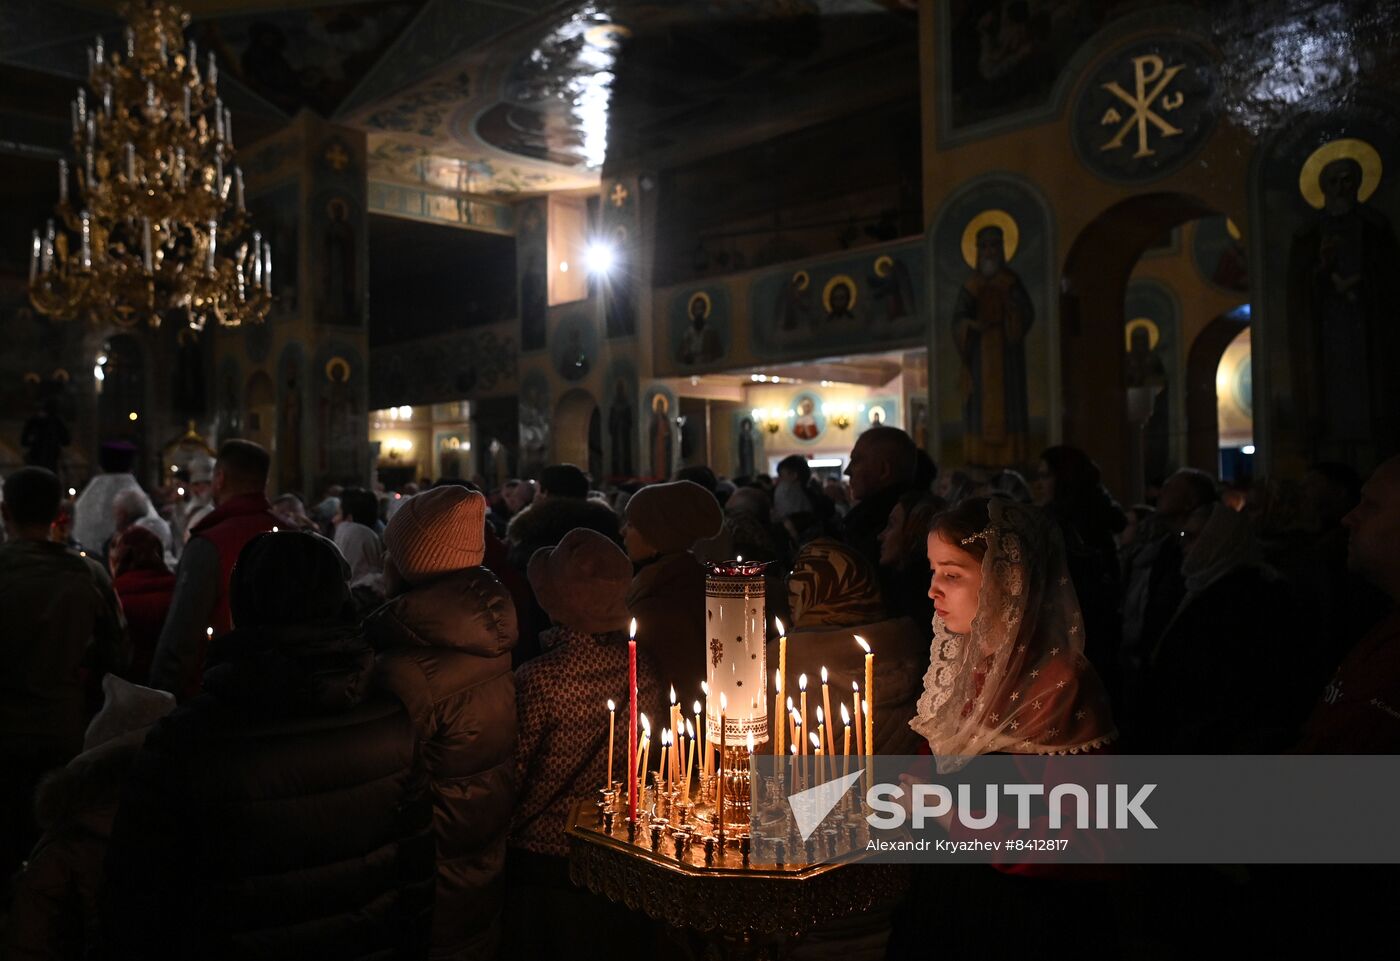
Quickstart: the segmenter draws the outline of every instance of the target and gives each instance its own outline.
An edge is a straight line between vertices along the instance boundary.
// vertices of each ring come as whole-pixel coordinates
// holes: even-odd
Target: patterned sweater
[[[627,637],[621,632],[593,636],[558,626],[540,635],[545,653],[521,666],[516,673],[518,732],[516,760],[517,798],[509,842],[513,846],[540,854],[567,856],[568,849],[565,831],[569,808],[579,799],[597,800],[606,780],[609,722],[606,700],[611,699],[617,704],[612,779],[622,782],[627,764],[629,708],[627,697],[628,663]],[[644,651],[638,651],[639,708],[652,720],[655,733],[665,724],[663,696],[656,671]]]

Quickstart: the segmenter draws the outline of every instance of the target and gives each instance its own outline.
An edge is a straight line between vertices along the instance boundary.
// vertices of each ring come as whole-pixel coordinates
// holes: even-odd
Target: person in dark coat
[[[844,519],[844,541],[873,566],[878,567],[881,553],[879,535],[887,526],[890,514],[902,495],[912,487],[919,464],[918,449],[907,433],[893,426],[871,427],[860,435],[853,447],[845,473],[850,477],[850,491],[855,504]]]
[[[132,526],[114,540],[107,556],[113,579],[112,584],[126,617],[131,647],[131,663],[124,673],[126,678],[136,684],[146,684],[153,655],[173,599],[176,578],[166,565],[160,539],[145,527]]]
[[[379,668],[387,684],[407,706],[423,750],[429,775],[437,853],[437,886],[431,957],[456,959],[493,957],[499,940],[506,841],[514,799],[512,786],[516,737],[516,700],[510,653],[518,633],[512,596],[489,569],[482,567],[486,501],[479,492],[445,485],[414,496],[399,508],[384,532],[388,602],[366,620],[366,630],[379,655]]]
[[[650,651],[663,682],[690,690],[706,678],[705,571],[690,549],[699,540],[716,536],[724,518],[715,497],[696,483],[684,480],[644,487],[631,498],[626,507],[625,548],[636,570],[626,597],[627,608],[638,621],[638,645]]]
[[[1033,501],[1042,508],[1059,529],[1064,542],[1069,572],[1084,621],[1085,653],[1107,687],[1113,704],[1121,706],[1121,687],[1118,668],[1122,633],[1119,612],[1123,589],[1116,537],[1127,525],[1127,517],[1104,488],[1099,468],[1082,449],[1061,445],[1043,450],[1032,490]]]
[[[427,949],[433,886],[431,816],[413,724],[402,704],[374,685],[374,657],[351,613],[347,566],[331,542],[313,533],[282,532],[257,535],[241,550],[228,588],[236,629],[212,643],[201,694],[159,723],[136,758],[114,822],[100,904],[104,942],[110,958],[377,959],[422,957]]]
[[[1313,697],[1325,679],[1325,668],[1315,639],[1297,626],[1305,621],[1286,581],[1258,561],[1258,548],[1247,518],[1220,503],[1198,508],[1187,520],[1183,534],[1185,598],[1164,632],[1149,664],[1148,685],[1151,706],[1145,748],[1168,754],[1260,754],[1280,752],[1293,743]]]
[[[42,467],[24,467],[5,478],[1,507],[7,539],[0,547],[0,715],[0,879],[10,876],[39,836],[32,815],[33,791],[43,773],[66,764],[80,749],[89,713],[84,701],[84,676],[99,678],[109,670],[121,671],[128,655],[124,619],[106,574],[95,560],[50,539],[50,529],[59,511],[61,491],[57,476]]]
[[[155,722],[176,708],[173,695],[132,684],[108,673],[103,679],[104,703],[85,733],[82,752],[63,768],[46,775],[36,792],[35,811],[43,833],[16,885],[15,898],[5,930],[3,956],[14,961],[77,961],[94,956],[100,941],[97,904],[107,846],[124,783],[146,736]]]

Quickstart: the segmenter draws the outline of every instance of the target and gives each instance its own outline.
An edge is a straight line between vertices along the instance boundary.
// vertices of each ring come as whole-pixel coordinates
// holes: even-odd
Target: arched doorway
[[[1187,465],[1213,474],[1218,471],[1220,462],[1219,403],[1217,376],[1224,351],[1249,324],[1249,312],[1243,308],[1216,317],[1197,335],[1188,352],[1186,371]]]
[[[1060,300],[1061,332],[1060,352],[1063,411],[1063,442],[1086,450],[1100,465],[1106,485],[1119,497],[1141,498],[1144,486],[1141,434],[1142,423],[1152,412],[1152,403],[1130,412],[1127,354],[1124,349],[1125,303],[1129,281],[1143,254],[1182,224],[1219,213],[1195,197],[1174,193],[1152,193],[1129,198],[1108,208],[1082,230],[1067,254],[1063,269]]]
[[[592,442],[595,421],[600,417],[596,400],[586,389],[574,388],[564,394],[555,408],[552,428],[554,463],[571,463],[583,469],[590,469],[594,446]],[[601,433],[598,442],[598,459],[601,464]]]
[[[265,372],[257,371],[249,379],[245,388],[244,411],[245,437],[271,452],[275,449],[276,419],[276,391],[271,377]]]

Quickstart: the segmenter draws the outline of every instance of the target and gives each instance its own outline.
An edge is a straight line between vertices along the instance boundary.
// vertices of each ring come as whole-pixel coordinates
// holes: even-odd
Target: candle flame
[[[710,692],[707,682],[702,681],[701,686],[703,694],[707,697],[709,696]]]
[[[629,637],[635,641],[637,630],[637,620],[635,617],[631,619],[629,627]]]
[[[781,696],[782,690],[782,678],[781,671],[775,670],[775,693]]]
[[[691,721],[688,718],[685,723],[686,735],[693,740],[695,737],[695,729]]]
[[[853,680],[852,685],[854,692],[859,692],[859,686],[858,682]]]
[[[811,742],[819,752],[821,748],[821,741],[817,734],[814,732],[809,735]]]
[[[612,699],[608,699],[607,704],[608,709],[610,712],[615,711],[616,706]]]
[[[871,654],[871,649],[868,643],[859,635],[853,635],[857,643],[859,644],[866,654]]]
[[[816,717],[818,725],[824,724],[824,718],[823,709],[821,706],[817,706],[816,711]]]
[[[793,700],[791,696],[786,697],[786,708],[789,713],[793,713],[794,707]]]
[[[742,555],[737,555],[736,560],[736,561],[741,563],[742,561]]]
[[[670,701],[673,705],[677,703],[677,698],[675,689],[673,684],[671,685],[669,693]]]
[[[750,754],[754,753],[755,741],[754,736],[752,732],[750,732],[747,737],[747,747]]]
[[[805,691],[807,687],[807,675],[804,673],[799,676],[799,687],[800,691]]]
[[[650,724],[646,714],[641,712],[639,715],[639,722],[643,732],[649,736],[650,732]]]
[[[797,745],[793,743],[790,747],[790,753],[795,756],[797,753]]]
[[[725,693],[721,692],[720,697],[720,703],[721,711],[727,710],[727,697]]]
[[[802,725],[802,718],[798,712],[794,711],[793,714],[793,720],[797,728],[801,729]]]
[[[775,622],[777,631],[780,636],[785,635],[785,631],[784,626],[780,618],[775,618]]]
[[[851,720],[849,712],[845,704],[843,703],[840,710],[843,724],[849,726]]]
[[[693,705],[693,714],[699,715],[702,709],[701,702],[697,700]]]
[[[823,684],[828,684],[828,672],[826,667],[822,665],[820,672],[821,680]]]
[[[671,731],[667,728],[663,728],[661,735],[661,744],[664,746],[671,744]]]
[[[206,635],[211,638],[213,634],[213,628],[211,626],[206,628]]]

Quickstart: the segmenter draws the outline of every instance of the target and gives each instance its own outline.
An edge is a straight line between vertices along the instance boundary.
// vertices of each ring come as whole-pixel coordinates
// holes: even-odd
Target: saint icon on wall
[[[815,327],[816,315],[810,300],[810,274],[805,270],[797,270],[783,287],[777,305],[778,322],[779,328],[784,331],[794,331],[800,328]]]
[[[740,422],[738,442],[738,466],[737,475],[743,477],[751,477],[755,470],[755,432],[753,418],[745,415]]]
[[[800,440],[809,441],[814,440],[819,436],[821,429],[817,422],[815,400],[809,396],[803,396],[799,400],[795,409],[795,417],[792,429],[794,436]]]
[[[611,444],[611,473],[618,477],[630,476],[633,471],[633,459],[634,409],[631,403],[625,381],[620,378],[616,381],[613,397],[608,416],[608,426]]]
[[[854,321],[856,318],[853,311],[857,301],[857,289],[853,278],[843,274],[830,279],[823,290],[823,305],[826,311],[828,322],[839,321]]]
[[[965,228],[962,240],[963,258],[972,269],[959,290],[953,316],[953,337],[962,365],[960,384],[964,408],[964,456],[970,465],[1002,467],[1026,464],[1029,453],[1029,412],[1025,340],[1034,319],[1034,307],[1018,274],[1007,265],[1016,253],[1020,231],[1013,217],[1001,210],[987,210],[973,218]]]
[[[651,404],[652,411],[649,429],[649,438],[651,450],[651,472],[653,477],[669,479],[672,472],[672,431],[669,410],[670,402],[665,394],[658,393],[653,396]]]
[[[908,269],[903,262],[889,255],[882,255],[875,260],[872,274],[867,278],[872,300],[878,305],[877,312],[879,318],[892,323],[915,314],[917,310],[914,300],[913,286]]]
[[[323,234],[323,283],[320,319],[322,324],[356,325],[358,321],[355,307],[357,283],[355,231],[350,221],[350,206],[344,198],[334,196],[327,204],[326,212],[328,220]]]
[[[713,306],[710,296],[702,290],[693,294],[686,305],[689,322],[682,336],[677,352],[677,362],[687,366],[717,361],[724,353],[718,334],[709,324]]]
[[[1392,369],[1400,344],[1393,316],[1394,298],[1392,287],[1400,262],[1394,230],[1385,215],[1366,202],[1382,180],[1382,163],[1379,153],[1366,141],[1344,137],[1314,150],[1300,172],[1299,188],[1305,200],[1320,213],[1294,237],[1290,253],[1290,321],[1298,407],[1306,418],[1312,457],[1353,462],[1365,460],[1361,449],[1380,443],[1382,457],[1400,441],[1396,436],[1400,395]]]

